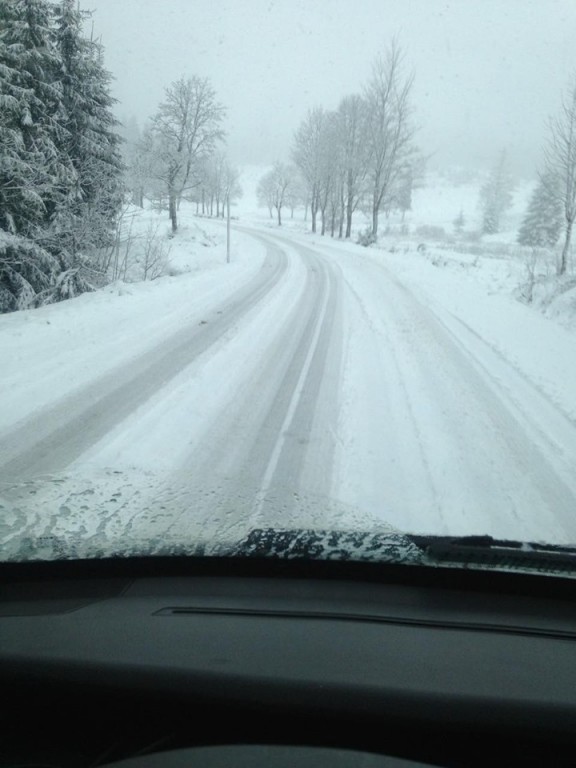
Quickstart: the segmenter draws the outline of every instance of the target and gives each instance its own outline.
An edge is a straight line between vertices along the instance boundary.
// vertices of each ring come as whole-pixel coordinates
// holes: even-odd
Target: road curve
[[[336,523],[332,508],[325,501],[332,496],[333,456],[337,440],[338,390],[342,335],[337,268],[302,245],[286,248],[266,235],[250,234],[266,242],[268,257],[259,275],[207,318],[206,325],[186,328],[135,362],[100,379],[52,409],[36,415],[0,441],[0,482],[13,489],[4,494],[20,514],[20,525],[49,537],[75,530],[100,544],[116,534],[123,538],[152,537],[177,541],[243,533],[257,525],[311,524],[315,520],[325,526]],[[297,293],[269,331],[269,344],[255,355],[248,376],[238,377],[234,399],[224,403],[193,449],[176,465],[157,476],[147,489],[109,467],[110,497],[96,510],[78,502],[94,489],[82,488],[83,461],[118,424],[144,417],[150,401],[161,399],[170,380],[186,376],[193,363],[206,351],[226,357],[227,351],[243,343],[250,354],[246,339],[236,339],[236,324],[252,312],[257,323],[259,308],[295,263],[305,275]],[[18,524],[12,528],[12,538],[23,538]],[[32,507],[25,495],[32,486],[35,499]],[[91,513],[98,521],[82,519]]]
[[[492,349],[457,320],[417,297],[386,267],[325,241],[306,243],[284,234],[243,230],[267,244],[268,257],[259,275],[207,318],[207,325],[184,328],[159,348],[28,423],[0,442],[0,481],[28,480],[42,473],[56,474],[55,482],[29,486],[50,512],[41,514],[23,498],[26,483],[17,490],[12,539],[32,530],[57,537],[76,532],[87,553],[107,552],[110,542],[122,543],[121,551],[165,551],[171,544],[236,540],[255,527],[369,528],[381,525],[418,533],[483,534],[529,540],[576,542],[576,427]],[[168,459],[162,469],[133,475],[117,469],[112,451],[98,453],[99,442],[117,430],[118,455],[135,456],[139,439],[151,445],[172,427],[190,432],[186,450]],[[194,399],[199,372],[226,377],[224,393],[204,415]],[[95,482],[85,473],[94,461],[104,470]],[[170,382],[183,381],[170,395]],[[289,272],[297,276],[290,284],[284,279]]]
[[[123,419],[143,404],[156,392],[200,355],[219,341],[240,319],[257,305],[275,286],[287,269],[287,259],[282,251],[269,243],[266,258],[260,270],[252,280],[232,294],[225,304],[209,315],[206,323],[186,326],[140,357],[102,377],[48,409],[36,413],[0,438],[0,482],[8,482],[61,471]]]

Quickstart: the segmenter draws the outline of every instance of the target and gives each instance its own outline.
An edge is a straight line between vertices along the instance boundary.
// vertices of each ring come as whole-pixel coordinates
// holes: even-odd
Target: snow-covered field
[[[525,253],[514,245],[514,234],[532,186],[520,186],[503,235],[481,240],[452,238],[452,221],[462,209],[472,232],[479,181],[456,185],[443,178],[417,191],[403,231],[398,220],[390,220],[390,233],[370,248],[311,235],[300,210],[279,229],[256,204],[255,189],[263,168],[247,168],[243,175],[244,198],[233,209],[232,260],[226,264],[225,225],[183,209],[180,233],[169,241],[165,219],[150,211],[135,216],[134,233],[142,238],[151,224],[169,248],[167,274],[155,280],[115,284],[64,303],[0,317],[0,353],[4,364],[0,384],[0,470],[5,544],[25,541],[39,553],[71,535],[80,553],[151,546],[159,551],[168,543],[238,537],[255,525],[359,528],[386,526],[421,533],[488,533],[499,536],[576,543],[576,292],[571,271],[561,292],[551,278],[553,266],[544,259],[530,268]],[[426,238],[417,229],[442,226],[448,235],[442,240]],[[529,282],[533,301],[526,303]]]

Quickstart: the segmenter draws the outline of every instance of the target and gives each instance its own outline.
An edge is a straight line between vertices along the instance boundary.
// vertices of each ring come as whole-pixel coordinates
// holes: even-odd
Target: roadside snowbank
[[[226,232],[221,223],[183,215],[181,232],[171,241],[170,261],[176,265],[180,274],[137,283],[117,282],[97,291],[61,303],[0,316],[0,348],[2,356],[2,375],[0,379],[0,429],[6,429],[35,410],[45,407],[124,362],[141,354],[186,323],[202,322],[204,313],[221,302],[258,271],[265,257],[265,248],[254,239],[240,233],[234,233],[231,264],[226,263]]]
[[[532,382],[570,419],[576,423],[576,334],[559,324],[556,318],[544,316],[513,297],[512,288],[517,274],[509,260],[483,259],[474,267],[474,257],[455,258],[435,264],[434,253],[416,251],[413,247],[397,248],[392,252],[310,235],[301,236],[293,235],[301,242],[313,243],[323,249],[330,258],[353,259],[367,259],[398,279],[426,306],[430,307],[445,323],[452,326],[457,323],[479,338]]]

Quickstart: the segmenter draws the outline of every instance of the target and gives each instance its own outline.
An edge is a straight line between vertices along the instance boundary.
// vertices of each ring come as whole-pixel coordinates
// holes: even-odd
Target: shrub
[[[377,242],[377,238],[374,234],[371,228],[367,228],[359,233],[357,239],[357,243],[365,247],[369,247]]]

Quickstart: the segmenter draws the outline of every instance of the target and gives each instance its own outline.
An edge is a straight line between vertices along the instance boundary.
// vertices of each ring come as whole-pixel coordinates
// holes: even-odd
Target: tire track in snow
[[[165,506],[166,534],[173,539],[236,540],[256,526],[294,527],[299,525],[338,526],[344,511],[331,500],[334,448],[337,438],[338,397],[342,334],[341,327],[339,282],[334,269],[310,249],[290,244],[290,248],[307,267],[307,277],[301,295],[283,324],[278,327],[267,352],[256,361],[253,373],[231,404],[219,414],[198,451],[191,454],[183,467],[167,480],[165,492],[158,495],[151,506],[154,510]],[[284,239],[270,235],[272,242],[283,243]],[[183,511],[174,517],[175,507]],[[158,512],[151,512],[157,524]]]
[[[433,306],[426,305],[382,265],[363,259],[359,272],[358,261],[332,247],[342,266],[345,279],[362,285],[363,298],[368,298],[372,315],[371,322],[380,334],[384,350],[396,357],[401,375],[400,385],[409,394],[423,452],[434,483],[435,495],[428,499],[423,486],[420,513],[422,531],[440,533],[447,528],[453,535],[486,532],[498,536],[568,542],[576,540],[576,430],[555,406],[500,356],[490,355],[488,347],[483,348],[437,316]],[[428,515],[431,507],[440,510],[438,519]],[[391,437],[400,443],[404,436]],[[401,528],[401,520],[392,520]]]
[[[102,377],[48,409],[36,413],[0,437],[0,483],[7,484],[35,476],[60,471],[101,438],[120,421],[143,404],[168,382],[206,351],[225,338],[237,323],[255,307],[273,289],[287,269],[287,260],[284,253],[270,245],[265,261],[257,276],[231,296],[223,310],[214,310],[206,323],[185,327],[139,358]]]
[[[344,276],[346,287],[355,301],[363,317],[365,323],[380,340],[380,348],[377,352],[385,375],[381,382],[382,393],[380,398],[382,411],[386,407],[384,403],[387,398],[392,401],[389,406],[388,418],[391,422],[392,411],[397,424],[404,422],[408,432],[403,431],[401,436],[402,454],[409,453],[410,467],[406,474],[410,476],[410,489],[417,489],[418,495],[427,499],[427,517],[432,512],[437,518],[441,519],[441,508],[438,491],[423,443],[422,432],[416,415],[413,401],[414,393],[410,391],[397,352],[388,335],[376,325],[361,295]],[[411,528],[413,514],[416,518],[419,512],[413,509],[411,515],[407,508],[410,504],[403,505],[403,510],[399,519],[397,510],[393,510],[394,501],[382,504],[380,511],[382,515],[393,514],[396,523]],[[390,485],[382,487],[380,495],[384,498],[394,499]],[[447,534],[449,528],[445,525],[437,533]],[[393,435],[398,449],[398,435]],[[412,494],[405,493],[408,499]],[[383,441],[389,439],[383,436]],[[397,479],[401,476],[398,471]],[[413,505],[416,499],[412,498]]]

